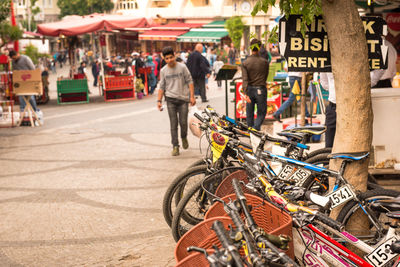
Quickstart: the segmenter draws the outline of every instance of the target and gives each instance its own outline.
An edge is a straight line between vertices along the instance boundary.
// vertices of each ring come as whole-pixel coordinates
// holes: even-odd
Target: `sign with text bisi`
[[[297,15],[292,15],[287,18],[284,17],[279,20],[279,48],[280,54],[286,58],[289,71],[331,72],[331,62],[328,37],[322,16],[316,17],[314,21],[308,25],[304,37],[301,32],[301,16]],[[387,34],[387,26],[385,21],[379,17],[362,17],[368,48],[369,64],[371,70],[378,69],[383,69],[387,68],[388,47],[384,43],[382,37]]]

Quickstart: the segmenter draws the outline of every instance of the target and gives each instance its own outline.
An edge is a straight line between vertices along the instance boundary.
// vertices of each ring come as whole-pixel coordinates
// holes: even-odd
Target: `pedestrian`
[[[228,54],[229,64],[234,65],[236,64],[236,54],[237,52],[233,42],[232,42],[230,46]]]
[[[296,80],[299,86],[301,85],[302,76],[302,72],[288,72],[290,90],[289,97],[273,115],[273,116],[277,121],[281,122],[280,117],[281,114],[288,108],[289,108],[296,99],[296,95],[293,92],[293,87],[295,86]],[[306,105],[306,117],[310,117],[310,115]]]
[[[61,69],[63,67],[62,63],[63,65],[63,57],[61,52],[59,52],[57,56],[57,61],[59,62],[60,66]]]
[[[94,87],[97,87],[98,82],[98,78],[100,71],[100,65],[98,60],[96,58],[92,64],[92,74],[94,79],[93,84]]]
[[[80,67],[78,67],[78,74],[83,74],[84,76],[84,80],[85,78],[88,83],[88,78],[86,66],[86,62],[84,61],[82,61],[80,65]],[[88,89],[88,93],[91,94],[91,92],[89,88]]]
[[[224,62],[222,61],[220,56],[217,56],[217,58],[215,62],[214,63],[213,70],[214,68],[214,79],[215,79],[219,71],[222,67],[224,64]],[[220,91],[222,84],[222,80],[218,80],[217,83],[218,88]]]
[[[27,55],[22,55],[18,52],[14,50],[10,50],[12,51],[9,51],[9,56],[12,60],[12,66],[13,70],[35,70],[35,67],[30,57],[26,56]],[[34,96],[32,94],[29,99],[29,101],[33,109],[37,114],[39,118],[39,119],[43,118],[43,115],[41,111],[37,108],[37,104]],[[26,104],[23,97],[19,95],[20,111],[23,112],[26,106]]]
[[[56,60],[55,62],[54,58],[52,58],[50,64],[50,66],[52,73],[56,73]]]
[[[389,47],[388,48],[388,65],[387,69],[380,69],[371,71],[370,76],[371,74],[371,88],[383,88],[392,87],[392,83],[393,79],[396,74],[396,66],[397,54],[396,50],[392,44],[388,41],[384,40],[384,44]]]
[[[187,66],[192,76],[193,81],[195,90],[201,97],[203,103],[208,102],[206,95],[206,91],[205,84],[206,78],[209,78],[211,73],[209,64],[206,58],[201,54],[203,50],[203,46],[200,42],[195,46],[195,50],[189,55],[187,62]]]
[[[188,126],[188,102],[193,106],[197,103],[194,96],[194,87],[192,77],[188,69],[185,64],[176,62],[174,51],[172,47],[165,47],[162,52],[164,60],[168,64],[161,69],[157,105],[159,110],[163,111],[162,100],[165,95],[170,122],[171,142],[173,147],[172,156],[179,156],[178,123],[180,125],[182,144],[183,149],[188,149],[189,145],[187,138]]]
[[[148,56],[147,59],[145,66],[151,68],[151,72],[148,75],[148,85],[150,89],[149,92],[150,96],[151,95],[153,94],[155,89],[157,85],[157,81],[154,71],[155,73],[156,66],[153,61],[153,60],[152,56]]]
[[[144,52],[140,52],[136,58],[135,63],[136,77],[141,79],[143,83],[145,81],[145,77],[143,73],[141,75],[139,72],[140,69],[144,67],[145,67],[145,61],[143,61],[142,57],[143,57],[145,53]]]
[[[243,63],[246,59],[248,55],[248,53],[246,49],[245,50],[245,46],[242,46],[240,52],[240,57],[242,65]]]
[[[268,61],[265,59],[260,57],[259,52],[259,47],[261,47],[261,42],[257,39],[252,39],[250,43],[252,49],[251,55],[246,59],[242,65],[242,81],[243,79],[242,87],[245,94],[246,108],[246,114],[247,125],[256,129],[256,130],[260,130],[262,124],[265,118],[267,111],[267,92],[266,83],[268,75],[269,67]],[[257,103],[257,117],[254,122],[254,108]]]
[[[328,99],[329,103],[326,107],[325,114],[325,123],[326,127],[325,138],[325,148],[333,147],[336,129],[336,122],[337,118],[336,109],[336,96],[335,89],[334,78],[332,73],[327,73],[323,72],[325,73],[320,73],[320,83],[324,89],[328,89],[329,93]]]

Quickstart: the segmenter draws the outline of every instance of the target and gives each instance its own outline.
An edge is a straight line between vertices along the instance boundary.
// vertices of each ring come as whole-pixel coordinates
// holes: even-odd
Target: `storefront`
[[[142,45],[141,50],[150,53],[157,52],[161,52],[164,47],[169,46],[173,47],[177,51],[181,50],[181,44],[176,41],[182,35],[187,33],[192,29],[201,27],[204,24],[194,23],[187,23],[177,22],[164,25],[159,25],[153,26],[143,31],[139,34],[139,39]]]

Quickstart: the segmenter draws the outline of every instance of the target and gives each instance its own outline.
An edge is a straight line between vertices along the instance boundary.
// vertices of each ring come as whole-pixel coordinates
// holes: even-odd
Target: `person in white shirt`
[[[334,137],[335,139],[336,125],[336,96],[335,89],[334,78],[332,73],[320,73],[320,83],[324,89],[329,90],[329,95],[328,99],[329,103],[326,108],[325,115],[326,116],[325,120],[325,124],[327,129],[325,133],[325,147],[333,147]]]
[[[215,60],[213,67],[214,73],[214,79],[215,79],[219,71],[222,67],[224,64],[223,60],[222,62],[220,56],[217,56],[216,62]],[[217,81],[218,90],[219,89],[221,89],[222,83],[222,81],[221,80]]]
[[[371,88],[383,88],[392,87],[392,84],[393,78],[396,74],[396,68],[397,52],[393,45],[388,41],[384,40],[384,44],[389,47],[388,48],[388,65],[387,69],[384,69],[374,70],[370,72],[371,78]]]

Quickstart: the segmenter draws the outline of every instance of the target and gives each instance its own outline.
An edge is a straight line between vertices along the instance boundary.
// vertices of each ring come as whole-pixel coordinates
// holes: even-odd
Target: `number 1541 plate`
[[[329,197],[332,203],[331,208],[334,208],[354,198],[355,197],[354,194],[349,185],[346,185],[342,187],[331,193],[326,196]]]

